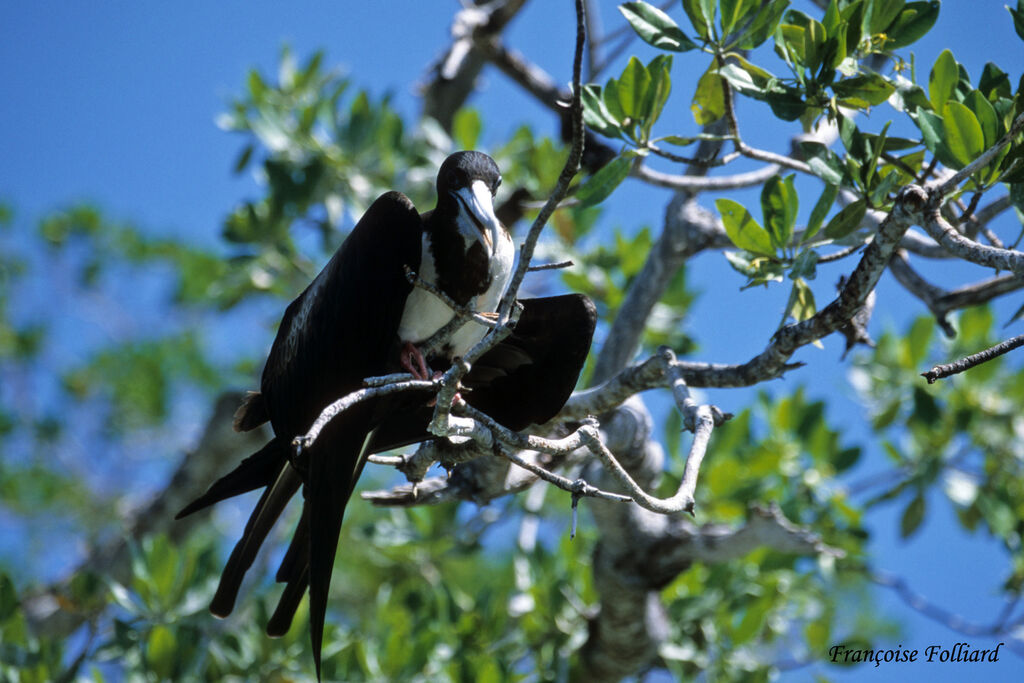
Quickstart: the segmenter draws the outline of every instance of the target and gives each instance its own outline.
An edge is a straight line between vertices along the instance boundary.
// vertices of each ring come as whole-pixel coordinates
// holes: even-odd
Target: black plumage
[[[419,375],[426,365],[415,346],[443,325],[452,315],[437,299],[412,286],[405,273],[411,268],[461,304],[474,303],[479,310],[492,310],[511,275],[512,241],[495,216],[491,200],[501,178],[492,159],[474,151],[449,156],[438,173],[438,208],[421,216],[407,197],[397,192],[386,193],[372,204],[319,276],[287,307],[263,373],[260,392],[249,393],[235,417],[235,428],[244,432],[269,421],[275,436],[265,447],[242,462],[178,514],[179,518],[237,494],[265,488],[225,567],[210,610],[221,617],[232,611],[240,586],[263,541],[295,493],[303,491],[303,513],[275,578],[286,585],[266,629],[271,636],[285,633],[308,586],[311,637],[318,677],[328,590],[343,514],[369,453],[424,440],[431,411],[423,394],[363,402],[338,415],[298,457],[292,452],[291,439],[306,432],[325,406],[362,386],[363,378],[406,368]],[[524,308],[513,334],[477,361],[465,381],[467,401],[513,430],[554,417],[574,387],[588,350],[596,316],[591,301],[579,295],[522,300]],[[441,356],[428,359],[435,367],[466,351],[486,330],[468,326],[459,331]]]

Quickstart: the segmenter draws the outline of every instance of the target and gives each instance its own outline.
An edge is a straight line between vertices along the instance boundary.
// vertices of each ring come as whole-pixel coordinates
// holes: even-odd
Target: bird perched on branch
[[[302,489],[302,515],[275,579],[286,584],[266,630],[270,636],[284,635],[308,586],[310,598],[310,631],[318,679],[328,591],[344,511],[369,454],[428,439],[429,396],[402,394],[356,404],[330,421],[312,445],[298,455],[291,446],[294,438],[305,433],[327,405],[363,386],[363,379],[404,369],[425,380],[473,347],[488,332],[483,323],[468,321],[425,358],[418,348],[454,318],[453,304],[483,313],[494,312],[513,274],[514,250],[510,235],[495,215],[493,199],[501,180],[497,164],[486,154],[467,150],[449,156],[438,171],[436,208],[421,215],[405,195],[389,191],[373,203],[323,270],[286,309],[262,375],[260,392],[250,393],[235,415],[235,430],[248,431],[270,421],[275,437],[178,514],[178,519],[232,496],[260,488],[264,490],[224,570],[210,610],[222,618],[232,611],[242,580],[267,535],[292,497]],[[512,334],[477,360],[463,382],[467,402],[514,431],[548,420],[558,412],[574,387],[588,351],[596,318],[593,304],[582,295],[520,300],[522,312]],[[414,287],[410,271],[427,285]],[[451,301],[445,301],[430,289],[440,290]]]

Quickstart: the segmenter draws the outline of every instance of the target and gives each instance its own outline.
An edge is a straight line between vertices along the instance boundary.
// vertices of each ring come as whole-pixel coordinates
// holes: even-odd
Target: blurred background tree
[[[838,680],[852,674],[824,661],[832,643],[858,647],[926,646],[904,629],[912,608],[980,649],[1005,640],[1010,661],[1022,653],[1023,384],[1019,353],[929,386],[920,372],[992,345],[1024,311],[1013,300],[1024,273],[968,264],[920,231],[905,236],[888,274],[916,298],[879,295],[875,345],[839,360],[840,337],[823,340],[835,354],[802,349],[785,385],[754,375],[755,389],[694,392],[736,415],[715,431],[697,490],[696,520],[661,517],[623,505],[585,500],[577,536],[569,540],[569,495],[473,462],[439,484],[448,503],[414,507],[350,506],[343,531],[325,643],[327,680],[616,680],[624,676],[764,680],[795,670]],[[248,502],[175,525],[172,513],[262,440],[229,432],[238,390],[253,387],[282,309],[316,274],[367,205],[385,189],[402,189],[421,207],[431,206],[436,167],[454,149],[485,148],[502,167],[501,216],[520,235],[553,185],[569,148],[564,102],[571,63],[572,16],[556,13],[564,49],[550,76],[504,41],[525,3],[512,0],[455,12],[451,42],[420,82],[421,118],[399,111],[391,97],[330,66],[324,53],[282,50],[276,72],[253,68],[217,123],[240,143],[233,172],[257,179],[251,196],[226,214],[218,240],[184,239],[119,219],[88,203],[71,204],[33,220],[18,213],[16,196],[0,210],[0,679],[290,680],[312,676],[304,616],[281,641],[264,637],[278,550],[263,553],[234,616],[218,622],[205,609]],[[529,292],[583,291],[596,301],[602,320],[583,384],[596,385],[667,345],[680,356],[727,363],[760,351],[783,325],[808,321],[835,296],[834,279],[853,271],[902,185],[943,180],[998,143],[1021,112],[1019,77],[990,62],[974,73],[956,62],[956,44],[930,64],[915,62],[907,50],[936,24],[940,3],[870,0],[812,3],[690,0],[665,5],[588,3],[590,42],[583,95],[589,139],[575,197],[554,215],[541,243],[541,261],[573,260],[573,268],[530,275]],[[944,595],[919,596],[869,541],[892,530],[908,540],[939,514],[949,519],[948,548],[976,536],[998,548],[1000,585],[959,586],[970,594],[998,593],[999,608],[981,619],[944,608]],[[1024,181],[1019,136],[948,196],[944,215],[966,238],[1018,256]],[[686,464],[683,421],[664,390],[601,415],[607,442],[635,476],[671,496]],[[505,134],[472,104],[483,79],[502,79],[524,100],[542,105]],[[749,348],[692,323],[699,297],[719,316],[738,318]],[[863,418],[815,378],[833,364],[856,394]],[[550,466],[610,488],[594,462],[577,457]],[[368,468],[363,487],[387,490],[401,480],[388,467]],[[645,226],[632,217],[639,205],[657,205],[665,223]],[[103,331],[96,334],[60,314],[86,310]],[[1017,32],[1024,33],[1024,8],[1009,10]],[[884,594],[890,588],[910,604],[902,611]],[[866,328],[847,327],[849,339],[866,341]],[[948,555],[929,570],[956,572]],[[171,464],[166,443],[188,454]],[[545,11],[517,19],[545,21]]]

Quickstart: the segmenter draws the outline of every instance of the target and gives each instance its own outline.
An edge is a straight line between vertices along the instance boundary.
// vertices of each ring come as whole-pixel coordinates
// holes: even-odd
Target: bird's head
[[[494,196],[501,181],[499,169],[493,159],[484,153],[473,151],[460,151],[449,156],[441,166],[437,177],[438,209],[454,217],[455,226],[466,242],[467,248],[475,241],[479,241],[489,254],[493,254],[504,228],[495,214],[493,203]]]

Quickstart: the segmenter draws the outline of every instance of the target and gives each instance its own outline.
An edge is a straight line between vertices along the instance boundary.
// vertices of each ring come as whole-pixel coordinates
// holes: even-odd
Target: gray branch
[[[423,115],[437,120],[445,130],[450,131],[455,114],[474,90],[477,78],[486,62],[486,58],[475,45],[481,37],[499,34],[525,4],[525,0],[507,0],[503,2],[481,2],[474,6],[466,6],[454,16],[451,29],[452,43],[444,54],[431,65],[427,82],[421,88],[423,103]]]

